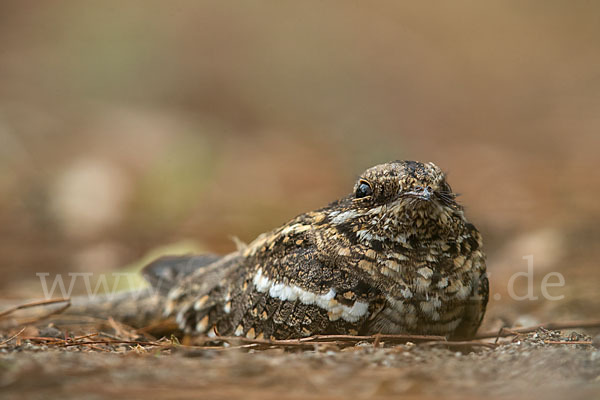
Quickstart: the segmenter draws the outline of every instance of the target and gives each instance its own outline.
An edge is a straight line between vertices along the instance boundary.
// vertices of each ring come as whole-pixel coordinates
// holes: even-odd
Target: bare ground
[[[42,399],[54,398],[69,399],[143,398],[182,399],[194,398],[229,399],[234,398],[259,399],[323,399],[372,398],[383,399],[399,397],[424,399],[441,397],[466,399],[495,398],[593,399],[600,395],[600,351],[591,337],[572,332],[568,334],[540,329],[536,332],[500,339],[500,344],[494,348],[479,346],[458,347],[427,343],[388,344],[383,340],[375,347],[372,342],[361,342],[355,345],[319,344],[308,350],[286,350],[277,346],[216,346],[184,346],[172,341],[162,340],[163,346],[128,344],[96,344],[65,346],[65,338],[51,338],[65,333],[53,328],[46,328],[36,332],[28,328],[17,338],[3,337],[0,352],[0,397]],[[69,341],[82,342],[101,341],[97,336]],[[25,336],[33,332],[39,336]]]

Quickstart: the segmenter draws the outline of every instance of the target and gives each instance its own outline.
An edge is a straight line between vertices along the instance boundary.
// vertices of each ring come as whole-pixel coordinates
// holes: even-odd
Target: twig
[[[100,332],[99,335],[105,337],[106,337],[110,339],[118,341],[123,339],[115,335],[110,334],[106,332]]]
[[[550,341],[548,340],[543,342],[546,344],[558,344],[556,345],[564,344],[587,345],[591,345],[594,343],[591,341]]]
[[[436,340],[441,341],[445,341],[447,340],[445,336],[431,335],[420,335],[398,334],[377,334],[375,335],[365,336],[343,335],[316,335],[299,339],[289,339],[284,341],[290,341],[313,342],[337,340],[342,341],[355,342],[376,340],[378,337],[381,341],[396,342],[403,342],[407,341],[420,342]]]
[[[0,346],[2,346],[8,343],[19,336],[26,328],[27,327],[23,327],[19,332],[7,339],[1,342],[0,341]]]
[[[493,349],[497,347],[498,345],[494,343],[481,342],[476,340],[470,341],[436,341],[426,342],[419,345],[422,346],[429,346],[442,345],[450,347],[476,346],[480,347],[484,347]]]
[[[207,349],[214,348],[210,346],[204,346],[204,343],[211,342],[223,342],[231,344],[247,343],[243,345],[235,345],[228,347],[224,347],[220,346],[215,348],[223,350],[226,349],[252,348],[261,347],[261,348],[280,347],[302,348],[307,349],[314,349],[317,343],[301,342],[297,340],[290,341],[284,340],[273,340],[251,339],[240,337],[223,337],[219,336],[212,338],[203,338],[201,344],[195,346],[193,345],[174,345],[174,347],[184,348]],[[330,344],[334,342],[326,342]]]
[[[517,328],[512,328],[509,330],[505,330],[505,328],[501,328],[500,331],[497,330],[479,333],[475,338],[480,339],[502,337],[510,336],[518,334],[534,332],[541,328],[549,330],[558,330],[580,328],[595,328],[600,327],[600,320],[591,320],[589,321],[580,321],[558,322],[551,322],[529,327]]]
[[[45,337],[34,336],[30,337],[22,337],[23,340],[28,340],[38,342],[45,342],[62,343],[66,341],[63,339],[49,337]]]
[[[380,343],[381,338],[381,334],[376,334],[375,336],[375,340],[373,342],[373,346],[374,348],[378,348]]]
[[[411,341],[418,342],[438,341],[445,342],[446,338],[444,336],[424,335],[392,335],[378,334],[369,336],[337,335],[316,335],[308,337],[296,339],[271,340],[263,339],[253,339],[242,337],[219,336],[214,338],[203,338],[203,342],[208,342],[221,341],[231,343],[242,343],[257,344],[266,346],[295,347],[314,348],[314,345],[323,344],[332,344],[347,345],[354,344],[361,341],[370,341],[368,342],[381,341],[395,343]]]
[[[38,301],[28,303],[15,306],[1,312],[0,313],[0,318],[3,318],[11,314],[16,311],[23,309],[40,306],[45,306],[53,304],[67,302],[70,306],[70,298],[61,298],[57,299],[54,299]]]
[[[495,338],[494,344],[495,343],[496,345],[499,341],[502,333],[506,333],[511,334],[517,336],[519,335],[519,333],[515,332],[511,329],[503,327],[498,332]]]
[[[161,343],[152,342],[132,341],[127,340],[109,341],[98,341],[78,342],[74,342],[64,343],[62,347],[67,347],[81,345],[105,344],[107,345],[116,344],[129,344],[145,346],[166,346]]]
[[[97,336],[100,334],[96,332],[97,333],[94,333],[82,336],[78,336],[71,339],[71,340],[76,341],[76,340],[80,340],[92,337]]]
[[[280,347],[281,348],[289,348],[312,349],[317,345],[337,345],[341,347],[352,345],[360,341],[372,341],[374,346],[378,346],[380,342],[405,342],[409,339],[416,341],[419,340],[422,345],[432,346],[437,345],[444,345],[450,347],[476,346],[490,348],[494,348],[498,346],[493,343],[486,343],[475,340],[469,341],[447,341],[445,337],[439,336],[413,335],[387,335],[378,334],[370,336],[332,335],[317,335],[305,338],[297,339],[274,340],[258,339],[251,339],[243,337],[226,337],[204,338],[202,343],[211,342],[244,343],[248,344],[228,347],[203,346],[202,344],[197,346],[173,346],[186,349],[210,349],[221,350]]]

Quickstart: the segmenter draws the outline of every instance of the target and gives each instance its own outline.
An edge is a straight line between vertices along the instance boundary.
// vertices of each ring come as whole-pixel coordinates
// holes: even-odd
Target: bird
[[[119,314],[133,316],[139,326],[153,318],[173,318],[181,330],[189,335],[238,336],[253,339],[290,339],[322,334],[364,335],[385,334],[414,334],[441,335],[458,340],[474,336],[484,316],[489,295],[489,284],[481,235],[475,226],[468,221],[442,170],[435,163],[397,160],[374,166],[363,172],[348,195],[322,208],[301,214],[278,228],[260,235],[248,244],[240,244],[236,250],[226,255],[211,254],[164,256],[152,262],[143,269],[143,275],[150,284],[150,289],[136,299],[122,297],[104,309],[118,318]]]

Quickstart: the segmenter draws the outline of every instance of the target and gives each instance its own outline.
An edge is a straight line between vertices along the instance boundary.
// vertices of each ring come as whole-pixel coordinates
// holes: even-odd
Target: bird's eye
[[[363,198],[369,196],[373,193],[370,183],[364,180],[361,180],[356,190],[355,196],[358,200],[358,198]]]

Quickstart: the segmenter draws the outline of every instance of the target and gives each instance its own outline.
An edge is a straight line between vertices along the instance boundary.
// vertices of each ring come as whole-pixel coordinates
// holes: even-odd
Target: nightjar
[[[143,323],[147,316],[160,313],[163,318],[174,317],[179,327],[189,334],[234,335],[252,338],[294,338],[320,334],[392,334],[399,333],[444,335],[452,339],[473,337],[483,319],[488,298],[488,283],[481,236],[475,226],[468,222],[443,172],[435,164],[410,161],[395,161],[372,167],[364,172],[357,181],[351,194],[321,209],[300,215],[275,230],[260,235],[252,242],[225,256],[209,255],[168,256],[158,259],[145,268],[144,275],[153,288],[153,301],[127,304],[127,308]],[[114,305],[110,311],[118,317],[120,306]]]

